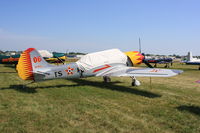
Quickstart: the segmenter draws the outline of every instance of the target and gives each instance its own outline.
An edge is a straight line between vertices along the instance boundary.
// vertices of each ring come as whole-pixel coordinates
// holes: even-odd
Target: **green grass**
[[[138,78],[143,84],[139,87],[131,87],[131,78],[112,78],[112,83],[103,83],[101,77],[96,77],[81,79],[65,80],[67,79],[51,80],[27,85],[24,89],[22,85],[28,83],[19,79],[13,67],[5,67],[4,65],[0,65],[0,133],[47,133],[86,132],[120,132],[163,133],[170,132],[195,133],[200,132],[200,84],[194,82],[200,79],[200,72],[196,66],[181,65],[177,63],[172,67],[184,70],[185,72],[178,76],[167,78],[152,78],[152,90],[150,86],[150,78]]]

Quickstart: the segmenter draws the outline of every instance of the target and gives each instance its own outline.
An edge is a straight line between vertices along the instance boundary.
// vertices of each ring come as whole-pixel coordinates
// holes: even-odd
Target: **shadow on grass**
[[[17,73],[15,72],[0,72],[0,74],[9,73]]]
[[[133,88],[126,87],[124,86],[116,85],[114,84],[119,82],[112,82],[108,83],[96,81],[90,81],[82,79],[66,79],[69,80],[78,84],[79,86],[86,85],[97,87],[103,89],[107,89],[117,91],[128,93],[132,93],[133,94],[142,96],[150,98],[154,98],[161,97],[161,95],[146,91],[142,90],[140,90]]]
[[[139,90],[135,88],[131,88],[123,86],[117,85],[115,84],[121,82],[113,82],[107,83],[96,81],[90,81],[82,79],[66,79],[76,83],[75,85],[70,85],[62,84],[58,85],[42,86],[38,86],[30,87],[26,85],[10,85],[9,87],[5,88],[0,88],[0,90],[11,89],[24,93],[37,93],[37,89],[41,89],[56,88],[67,87],[71,87],[87,85],[97,87],[103,89],[107,89],[117,91],[128,93],[129,93],[146,97],[150,98],[154,98],[161,97],[161,95],[146,91],[143,90]]]
[[[5,88],[1,88],[0,90],[11,89],[21,92],[26,93],[36,93],[37,92],[36,89],[26,86],[22,85],[10,85],[9,87]]]
[[[200,117],[200,107],[196,106],[192,106],[191,104],[191,106],[187,105],[182,105],[176,108],[180,111],[185,111],[189,112],[193,114],[199,115]]]
[[[3,64],[3,67],[9,67],[15,69],[16,69],[16,64]]]
[[[26,85],[10,85],[9,87],[5,88],[0,88],[0,90],[11,89],[21,92],[26,93],[37,93],[37,89],[43,89],[54,88],[69,87],[73,87],[78,85],[59,85],[45,86],[40,86],[30,87]]]

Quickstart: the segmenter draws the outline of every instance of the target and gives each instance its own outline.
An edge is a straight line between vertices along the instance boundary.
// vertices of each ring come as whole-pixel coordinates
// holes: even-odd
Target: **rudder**
[[[29,48],[23,52],[20,57],[18,62],[17,69],[19,77],[24,80],[34,80],[34,76],[33,71],[39,68],[46,67],[44,66],[49,66],[49,65],[38,52],[35,48]]]

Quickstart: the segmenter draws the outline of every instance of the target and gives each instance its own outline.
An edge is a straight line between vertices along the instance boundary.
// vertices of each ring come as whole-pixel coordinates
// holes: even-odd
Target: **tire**
[[[107,82],[105,83],[111,82],[111,78],[107,76],[104,76],[103,78],[104,82]]]
[[[132,82],[131,86],[132,84],[132,86],[136,86],[135,83],[136,82]]]

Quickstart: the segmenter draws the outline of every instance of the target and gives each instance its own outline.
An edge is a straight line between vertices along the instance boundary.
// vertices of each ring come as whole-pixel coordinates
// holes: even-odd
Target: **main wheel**
[[[111,82],[111,78],[107,76],[104,76],[103,78],[104,82],[107,82],[105,83]]]
[[[140,81],[136,80],[132,82],[132,86],[140,86],[141,85]]]
[[[136,86],[135,83],[136,82],[132,82],[131,86],[132,84],[132,86]]]

